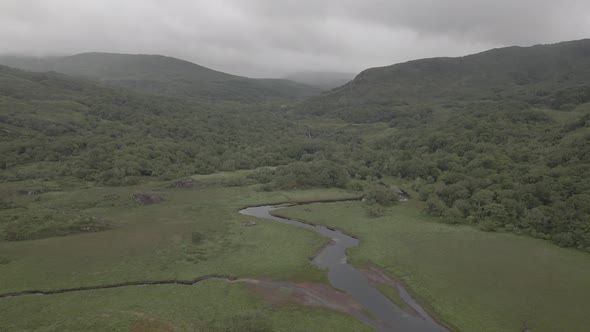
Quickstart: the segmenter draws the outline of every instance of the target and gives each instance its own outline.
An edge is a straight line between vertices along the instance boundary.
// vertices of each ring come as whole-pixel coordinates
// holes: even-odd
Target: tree
[[[373,205],[377,204],[383,206],[389,206],[394,204],[399,201],[399,193],[384,185],[375,184],[370,186],[368,190],[366,190],[364,197],[369,204]]]
[[[433,216],[443,216],[447,210],[448,208],[445,204],[438,196],[434,195],[433,195],[426,200],[427,206],[427,213]]]

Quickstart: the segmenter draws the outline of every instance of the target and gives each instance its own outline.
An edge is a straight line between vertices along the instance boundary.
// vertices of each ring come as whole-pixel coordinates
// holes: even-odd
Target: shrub
[[[498,230],[501,226],[502,225],[498,222],[490,219],[485,219],[478,224],[479,229],[483,231],[490,232],[494,232]]]
[[[374,204],[378,204],[384,206],[389,206],[394,204],[399,201],[399,194],[391,189],[385,186],[381,185],[373,185],[367,190],[365,194],[365,198],[369,204],[373,205]]]
[[[197,245],[201,243],[203,239],[203,237],[201,233],[197,231],[193,231],[191,234],[191,243],[195,245]]]
[[[367,209],[367,213],[369,217],[374,218],[380,217],[384,215],[384,209],[381,205],[375,204],[373,205],[369,205]]]
[[[435,195],[432,195],[427,201],[427,212],[429,215],[436,216],[443,216],[448,208],[442,200]]]

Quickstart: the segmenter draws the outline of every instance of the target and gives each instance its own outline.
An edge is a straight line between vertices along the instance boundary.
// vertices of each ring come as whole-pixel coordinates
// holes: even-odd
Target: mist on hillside
[[[468,0],[437,1],[381,0],[357,1],[322,0],[286,1],[263,0],[247,1],[232,0],[210,1],[206,0],[190,1],[175,0],[166,2],[137,0],[120,1],[110,0],[73,1],[5,0],[0,3],[0,54],[45,56],[52,55],[65,56],[90,52],[166,55],[190,61],[209,68],[237,75],[260,78],[280,78],[299,72],[334,72],[357,73],[367,68],[388,65],[418,58],[465,55],[496,47],[517,45],[524,46],[585,38],[590,34],[590,4],[584,0],[548,1],[482,1],[475,6]]]

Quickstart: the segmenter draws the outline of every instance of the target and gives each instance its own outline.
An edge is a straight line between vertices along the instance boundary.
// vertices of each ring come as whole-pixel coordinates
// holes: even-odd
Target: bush
[[[429,215],[436,216],[443,216],[448,208],[444,202],[439,198],[436,195],[432,195],[427,201],[427,212]]]
[[[381,185],[373,185],[367,190],[365,194],[365,198],[369,204],[373,205],[374,204],[378,204],[384,206],[389,206],[394,204],[399,201],[399,194],[391,189],[385,186]]]
[[[496,221],[489,219],[488,219],[481,221],[478,225],[479,229],[483,231],[490,232],[494,232],[498,230],[501,226],[501,224]]]
[[[335,187],[340,188],[344,188],[349,180],[349,175],[344,167],[334,162],[328,161],[314,161],[312,162],[297,162],[284,166],[278,167],[274,174],[274,185],[276,189],[283,189],[285,190],[307,188],[331,188]]]
[[[375,205],[369,205],[367,209],[367,213],[369,217],[374,218],[380,217],[384,215],[385,210],[384,209],[381,205],[373,204]]]
[[[558,234],[554,234],[552,237],[552,241],[558,245],[562,247],[569,247],[574,246],[576,242],[574,236],[570,233],[560,233]]]
[[[256,170],[252,173],[248,175],[248,178],[252,179],[258,182],[258,183],[265,184],[269,183],[273,180],[274,176],[274,170],[270,168],[261,168]]]
[[[195,245],[197,245],[201,243],[203,239],[203,237],[201,233],[196,231],[193,231],[191,234],[191,243]]]
[[[444,213],[440,221],[447,224],[451,224],[452,225],[465,223],[465,219],[464,219],[462,214],[458,209],[454,208],[448,208]]]

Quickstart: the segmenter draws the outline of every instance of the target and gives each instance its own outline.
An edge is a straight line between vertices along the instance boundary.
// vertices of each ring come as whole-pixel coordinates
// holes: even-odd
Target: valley
[[[48,330],[185,331],[399,331],[584,331],[589,324],[587,299],[590,294],[590,40],[580,40],[550,45],[501,48],[459,58],[426,59],[365,70],[350,81],[348,73],[303,73],[291,77],[304,83],[281,79],[253,79],[220,72],[183,60],[163,56],[101,53],[42,58],[0,56],[0,331]]]

